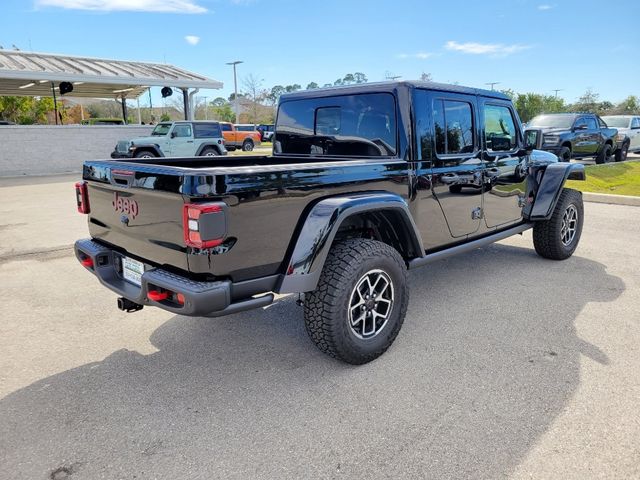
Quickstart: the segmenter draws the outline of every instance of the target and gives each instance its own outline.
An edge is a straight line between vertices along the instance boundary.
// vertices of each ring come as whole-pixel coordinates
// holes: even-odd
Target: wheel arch
[[[538,186],[534,200],[524,212],[524,217],[535,221],[542,220],[546,220],[551,217],[567,180],[586,180],[586,175],[584,165],[575,163],[568,163],[560,162],[547,165]]]
[[[149,151],[153,152],[156,156],[160,157],[164,157],[165,156],[159,146],[160,145],[154,144],[143,144],[139,145],[135,145],[135,149],[133,153],[134,157],[139,151]]]
[[[398,195],[386,192],[371,193],[327,198],[316,203],[304,218],[286,260],[286,271],[277,289],[278,293],[294,293],[310,291],[315,289],[328,253],[335,240],[349,237],[343,235],[351,229],[355,231],[371,227],[376,231],[370,238],[378,240],[388,244],[397,250],[407,262],[412,259],[424,255],[424,250],[420,237],[405,200]]]
[[[213,148],[217,151],[219,155],[223,155],[222,150],[218,144],[214,142],[209,142],[201,144],[197,151],[196,150],[195,156],[200,156],[205,149],[208,148]]]

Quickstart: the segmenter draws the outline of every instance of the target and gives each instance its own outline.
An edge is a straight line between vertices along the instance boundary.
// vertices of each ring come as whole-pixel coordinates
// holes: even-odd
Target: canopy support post
[[[184,115],[184,120],[189,120],[190,118],[189,99],[188,88],[181,88],[183,95]]]
[[[51,82],[51,88],[53,97],[54,105],[55,122],[57,126],[59,124],[58,119],[58,113],[56,95],[55,90],[55,86],[54,82]]]
[[[123,95],[121,98],[122,113],[123,117],[123,121],[126,126],[127,123],[127,111],[126,100],[126,96]]]

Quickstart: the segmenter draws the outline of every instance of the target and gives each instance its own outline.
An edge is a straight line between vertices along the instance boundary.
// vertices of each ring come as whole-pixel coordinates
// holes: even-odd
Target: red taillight
[[[201,249],[211,248],[220,245],[224,240],[226,232],[226,222],[223,204],[186,204],[183,208],[183,220],[184,240],[186,245]]]
[[[89,203],[87,181],[80,181],[75,184],[76,197],[77,203],[77,208],[79,213],[86,214],[90,213],[90,208]]]
[[[151,291],[148,291],[147,295],[149,299],[157,302],[162,301],[168,299],[169,295],[169,292],[165,291],[162,292],[154,290],[149,290]]]
[[[94,263],[91,257],[85,257],[85,258],[81,260],[81,263],[84,267],[89,268],[93,268],[94,264]]]
[[[176,295],[176,299],[178,304],[183,305],[185,304],[185,297],[183,294],[179,293],[177,294]]]

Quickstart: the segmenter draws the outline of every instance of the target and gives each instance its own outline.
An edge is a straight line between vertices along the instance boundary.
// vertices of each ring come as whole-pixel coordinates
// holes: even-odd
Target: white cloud
[[[193,14],[206,13],[207,9],[197,4],[197,0],[36,0],[36,6],[41,7],[57,7],[66,9],[100,11],[128,11]]]
[[[494,44],[485,44],[473,42],[459,43],[455,41],[448,41],[444,47],[448,50],[457,51],[468,54],[502,56],[508,55],[532,48],[530,45],[512,44],[514,45]]]
[[[397,55],[397,58],[402,59],[410,59],[408,58],[424,60],[433,56],[433,53],[425,52],[417,52],[419,53],[414,53],[410,54],[406,53],[402,53]]]
[[[554,8],[554,6],[553,5],[545,4],[540,4],[542,5],[538,5],[537,9],[541,11],[550,10]]]
[[[200,37],[192,35],[188,35],[184,37],[188,44],[196,46],[200,41]]]

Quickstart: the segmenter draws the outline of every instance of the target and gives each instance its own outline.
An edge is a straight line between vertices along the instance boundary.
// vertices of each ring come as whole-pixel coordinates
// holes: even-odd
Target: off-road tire
[[[217,150],[213,147],[205,147],[200,154],[200,156],[210,157],[215,156],[219,156],[219,154]]]
[[[349,239],[333,245],[327,257],[316,290],[305,294],[304,315],[306,329],[311,339],[321,351],[344,362],[357,365],[372,361],[384,353],[397,337],[405,318],[409,297],[406,266],[400,254],[392,247],[379,241],[364,239]],[[349,321],[349,310],[352,294],[360,281],[366,274],[374,269],[384,272],[391,280],[394,298],[388,319],[373,338],[360,338],[354,333]]]
[[[571,158],[572,155],[571,150],[569,147],[563,146],[560,151],[558,155],[559,160],[563,162],[570,162]]]
[[[450,185],[449,188],[450,193],[454,194],[458,194],[461,193],[462,189],[462,186],[460,185]]]
[[[611,145],[607,144],[605,144],[602,149],[599,155],[595,158],[596,164],[602,164],[609,163],[611,162],[613,158],[612,149]]]
[[[254,143],[252,140],[248,139],[244,141],[242,145],[242,151],[253,151],[254,147]]]
[[[533,230],[533,241],[536,252],[542,257],[555,260],[563,260],[569,258],[574,252],[578,245],[581,235],[583,225],[584,213],[583,202],[581,193],[573,189],[563,188],[562,192],[550,220],[535,222]],[[577,211],[577,222],[574,235],[571,241],[565,245],[562,238],[563,228],[563,219],[571,206]]]
[[[629,146],[629,142],[625,142],[620,149],[616,150],[615,155],[615,161],[617,162],[621,162],[626,160],[628,155]]]
[[[157,156],[152,151],[148,150],[143,150],[136,152],[134,156],[136,158],[156,158]]]

